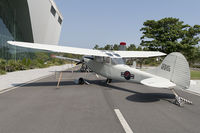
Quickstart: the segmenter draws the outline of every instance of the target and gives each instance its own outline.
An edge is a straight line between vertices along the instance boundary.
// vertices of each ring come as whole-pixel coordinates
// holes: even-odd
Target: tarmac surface
[[[105,79],[101,78],[97,79],[95,75],[91,74],[87,75],[90,85],[76,85],[73,81],[74,79],[85,75],[85,73],[74,73],[73,76],[69,73],[63,73],[63,79],[60,85],[60,88],[56,88],[57,80],[54,76],[47,77],[7,92],[0,94],[0,133],[125,133],[124,129],[117,116],[115,113],[114,109],[119,109],[127,122],[134,133],[180,133],[200,133],[200,97],[196,95],[181,91],[177,91],[181,96],[190,100],[195,104],[192,105],[184,104],[184,107],[180,107],[174,104],[173,105],[174,96],[170,90],[153,88],[144,86],[144,85],[113,81],[110,85],[105,85]]]

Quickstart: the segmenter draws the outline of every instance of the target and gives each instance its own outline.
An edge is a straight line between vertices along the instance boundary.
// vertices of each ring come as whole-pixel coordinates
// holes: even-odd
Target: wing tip
[[[14,41],[7,41],[8,44],[13,44]]]

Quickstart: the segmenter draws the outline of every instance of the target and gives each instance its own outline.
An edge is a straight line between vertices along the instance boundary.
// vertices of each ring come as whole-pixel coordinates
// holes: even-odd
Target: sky
[[[118,44],[121,42],[126,42],[127,45],[132,44],[139,45],[141,41],[140,38],[142,36],[142,32],[139,30],[143,27],[143,23],[147,20],[158,20],[167,17],[174,17],[178,18],[186,24],[192,25],[199,24],[200,26],[200,0],[54,0],[56,4],[64,18],[60,37],[59,45],[78,47],[85,48],[93,48],[97,44],[100,46],[104,46],[107,44]]]

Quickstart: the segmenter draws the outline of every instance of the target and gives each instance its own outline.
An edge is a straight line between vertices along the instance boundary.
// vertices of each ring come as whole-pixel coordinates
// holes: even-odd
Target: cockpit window
[[[110,53],[105,53],[109,56],[114,56]]]
[[[111,58],[111,62],[113,65],[120,64],[124,64],[124,60],[121,58]]]
[[[114,54],[115,56],[120,57],[120,55],[118,54]]]

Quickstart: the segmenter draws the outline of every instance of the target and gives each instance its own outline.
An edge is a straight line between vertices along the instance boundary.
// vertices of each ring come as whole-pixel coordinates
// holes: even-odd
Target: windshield
[[[124,64],[124,60],[121,58],[111,58],[112,63],[113,65],[120,64]]]

